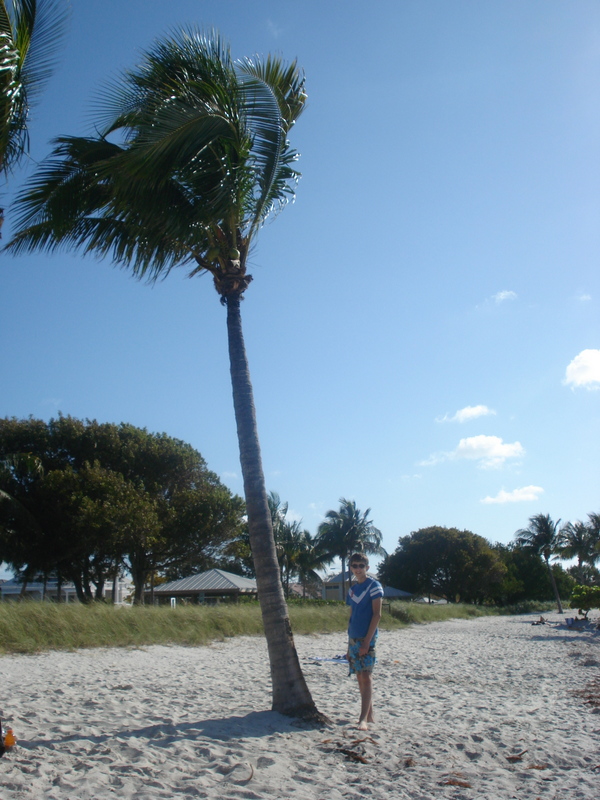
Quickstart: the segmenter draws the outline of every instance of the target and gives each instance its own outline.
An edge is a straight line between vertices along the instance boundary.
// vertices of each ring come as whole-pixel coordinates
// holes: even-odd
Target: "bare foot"
[[[368,730],[368,726],[367,721],[363,720],[361,720],[357,725],[357,730],[366,731]]]

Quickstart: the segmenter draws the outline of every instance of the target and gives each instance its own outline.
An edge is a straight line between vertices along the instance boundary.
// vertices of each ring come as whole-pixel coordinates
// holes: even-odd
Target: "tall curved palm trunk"
[[[242,329],[239,295],[228,295],[226,299],[228,340],[232,389],[252,553],[259,592],[259,599],[269,654],[273,691],[272,708],[281,713],[304,717],[320,718],[301,671],[281,582],[263,471],[253,395]]]

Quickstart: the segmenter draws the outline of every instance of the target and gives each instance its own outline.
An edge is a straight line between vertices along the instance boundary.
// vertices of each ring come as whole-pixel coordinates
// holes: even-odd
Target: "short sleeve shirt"
[[[372,601],[383,596],[383,589],[380,583],[376,579],[368,578],[362,583],[356,583],[352,584],[346,598],[346,604],[351,607],[351,615],[348,630],[348,634],[350,638],[359,639],[364,638],[368,631],[373,616]]]

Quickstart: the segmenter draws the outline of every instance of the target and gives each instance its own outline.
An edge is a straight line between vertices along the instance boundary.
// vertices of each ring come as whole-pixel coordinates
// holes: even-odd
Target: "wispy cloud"
[[[592,296],[590,294],[584,293],[580,293],[577,297],[577,299],[581,302],[587,302],[592,300]]]
[[[226,471],[222,473],[221,474],[221,478],[226,481],[227,480],[237,480],[239,475],[235,472],[230,472]]]
[[[267,28],[269,32],[273,37],[273,38],[278,39],[283,32],[283,29],[275,23],[270,19],[268,19],[266,25],[267,23]]]
[[[533,501],[538,500],[540,495],[544,493],[544,488],[534,485],[530,485],[507,492],[502,488],[495,497],[488,496],[479,501],[485,504],[499,504],[520,502]]]
[[[288,508],[286,516],[286,520],[289,522],[295,522],[302,523],[303,518],[301,514],[292,509]]]
[[[420,466],[431,466],[446,461],[464,459],[477,461],[482,468],[495,468],[503,466],[507,460],[521,457],[526,453],[520,442],[504,443],[500,437],[494,436],[480,435],[473,437],[468,437],[460,440],[454,451],[434,454],[424,461],[420,462]]]
[[[504,290],[495,294],[492,298],[496,304],[499,304],[509,300],[513,300],[517,298],[517,293],[513,291],[509,290]]]
[[[49,407],[53,409],[58,410],[62,402],[61,398],[48,397],[43,399],[40,404],[43,407]]]
[[[484,405],[477,405],[475,406],[468,406],[459,410],[452,416],[446,415],[436,418],[436,422],[454,422],[463,423],[482,416],[495,415],[496,411]]]
[[[583,387],[589,389],[596,389],[600,388],[600,349],[585,349],[578,354],[569,364],[566,369],[566,375],[562,384],[569,385],[574,389],[578,387]]]
[[[511,290],[502,290],[488,297],[481,303],[476,305],[476,309],[480,311],[485,311],[489,313],[494,306],[498,306],[509,301],[516,300],[518,296],[517,293]]]

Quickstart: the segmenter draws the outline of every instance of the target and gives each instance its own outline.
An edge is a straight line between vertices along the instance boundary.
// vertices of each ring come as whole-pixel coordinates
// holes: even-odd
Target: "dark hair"
[[[362,561],[363,562],[368,566],[369,566],[369,560],[367,556],[363,553],[357,552],[359,553],[354,553],[350,558],[350,565],[354,562],[358,561]]]

